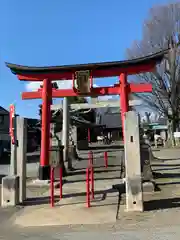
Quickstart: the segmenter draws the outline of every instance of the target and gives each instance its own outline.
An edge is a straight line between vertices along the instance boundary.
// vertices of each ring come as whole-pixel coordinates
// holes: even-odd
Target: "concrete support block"
[[[129,211],[143,211],[143,202],[142,183],[141,170],[140,149],[140,143],[139,122],[139,118],[135,111],[130,111],[125,114],[125,145],[124,143],[125,149],[125,155],[126,177],[126,210]]]
[[[144,182],[142,186],[144,187],[142,187],[143,189],[143,193],[153,193],[155,190],[155,185],[151,182]]]
[[[20,203],[23,203],[24,200],[26,200],[26,167],[27,159],[26,155],[27,151],[27,121],[26,119],[21,117],[17,117],[16,121],[17,131],[18,146],[17,147],[17,174],[19,177],[19,197]]]
[[[152,151],[150,147],[148,147],[150,146],[144,143],[140,145],[141,157],[141,167],[142,177],[143,181],[153,181],[153,176],[151,167],[152,157],[153,157],[152,155]]]
[[[17,176],[7,176],[2,178],[1,196],[1,205],[2,207],[17,206],[15,205],[19,204],[19,177]]]

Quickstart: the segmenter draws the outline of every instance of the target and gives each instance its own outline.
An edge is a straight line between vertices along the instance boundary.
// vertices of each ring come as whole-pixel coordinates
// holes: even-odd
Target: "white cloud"
[[[34,91],[38,89],[40,85],[40,82],[28,82],[30,83],[26,83],[25,87],[27,91]]]
[[[25,85],[27,86],[25,86],[27,91],[36,91],[41,87],[39,86],[43,83],[41,82],[30,82]],[[57,86],[58,84],[59,89],[68,89],[72,88],[72,80],[66,80],[62,81],[57,81]]]
[[[99,96],[98,99],[104,101],[114,98],[113,97],[112,95],[107,95],[105,96]]]
[[[98,99],[104,101],[114,98],[113,97],[112,95],[107,95],[105,96],[99,96]],[[99,87],[99,85],[95,84],[92,85],[95,87]]]

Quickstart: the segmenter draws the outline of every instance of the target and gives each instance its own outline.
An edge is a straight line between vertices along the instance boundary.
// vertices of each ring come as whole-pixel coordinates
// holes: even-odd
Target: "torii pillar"
[[[127,80],[127,75],[124,73],[123,72],[120,76],[120,83],[121,93],[120,97],[121,113],[122,126],[123,134],[123,140],[124,138],[124,123],[125,113],[129,111],[129,96],[128,98],[129,92],[129,86]]]
[[[49,170],[50,172],[49,165],[49,159],[50,139],[50,128],[51,114],[52,94],[52,84],[50,80],[49,79],[45,79],[43,80],[42,93],[42,105],[41,132],[41,147],[40,158],[39,175],[39,179],[46,179],[46,176],[49,176]]]

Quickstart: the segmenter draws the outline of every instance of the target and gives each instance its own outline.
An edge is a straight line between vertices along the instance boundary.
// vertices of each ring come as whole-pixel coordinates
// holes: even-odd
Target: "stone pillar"
[[[23,202],[26,198],[26,165],[27,161],[26,157],[27,151],[27,121],[26,119],[21,117],[17,117],[16,121],[17,135],[18,144],[17,149],[17,174],[19,177],[19,199],[20,203],[24,203]]]
[[[124,131],[125,141],[124,145],[125,149],[125,155],[126,177],[126,210],[129,211],[143,211],[143,201],[142,184],[141,173],[140,152],[140,144],[139,123],[139,119],[137,114],[133,111],[128,111],[130,112],[125,113],[125,126]]]
[[[63,157],[64,161],[68,161],[68,168],[71,168],[72,167],[70,162],[69,159],[68,153],[69,143],[69,112],[68,99],[66,96],[63,101],[63,122],[62,139],[62,145],[64,146]]]
[[[11,167],[10,172],[11,176],[7,176],[2,179],[1,198],[1,204],[3,207],[14,206],[20,203],[23,203],[26,198],[26,167],[27,139],[27,120],[21,117],[16,117],[16,123],[14,127],[15,129],[15,144],[11,150]]]
[[[57,159],[57,163],[54,165],[56,165],[55,170],[55,177],[59,178],[59,168],[60,166],[63,170],[63,176],[66,176],[66,171],[63,159],[63,148],[62,143],[60,139],[61,139],[61,133],[56,133],[55,128],[55,123],[51,123],[51,149],[52,151],[50,155],[50,164],[52,165],[53,150],[54,152],[56,148],[56,151],[59,151],[59,153],[57,153],[57,156],[59,156],[59,159]]]

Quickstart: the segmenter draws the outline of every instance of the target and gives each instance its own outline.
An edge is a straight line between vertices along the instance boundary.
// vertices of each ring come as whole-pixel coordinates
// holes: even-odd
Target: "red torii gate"
[[[22,92],[22,99],[42,99],[42,121],[41,144],[40,166],[39,173],[39,179],[43,180],[48,179],[50,174],[49,159],[50,133],[51,108],[52,98],[60,98],[70,96],[83,96],[76,88],[75,85],[75,74],[79,71],[89,71],[90,77],[90,91],[84,95],[89,96],[117,95],[121,95],[120,99],[121,109],[122,126],[124,126],[124,113],[128,111],[129,103],[128,95],[131,93],[144,92],[151,92],[153,87],[149,84],[136,84],[127,82],[127,76],[130,75],[153,71],[157,63],[160,63],[167,52],[166,50],[145,57],[132,60],[124,61],[111,62],[87,64],[47,67],[32,67],[24,66],[8,63],[5,64],[10,69],[12,73],[16,75],[20,81],[43,81],[43,87],[37,91],[31,92]],[[112,77],[115,76],[120,76],[119,83],[109,87],[100,87],[94,88],[92,82],[94,78]],[[70,80],[71,78],[73,82],[73,89],[53,89],[51,81],[66,80]]]

